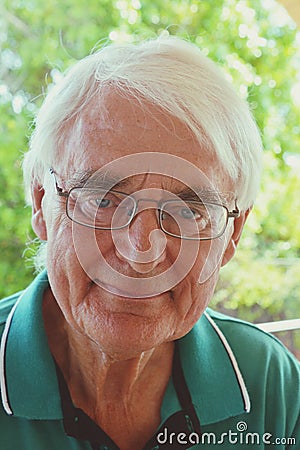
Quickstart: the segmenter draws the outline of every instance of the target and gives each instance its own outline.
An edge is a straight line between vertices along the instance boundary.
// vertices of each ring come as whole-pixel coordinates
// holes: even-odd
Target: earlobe
[[[32,216],[31,221],[32,227],[35,233],[41,240],[46,241],[47,239],[47,233],[46,224],[44,218],[42,206],[42,202],[44,195],[44,189],[39,185],[32,185]]]
[[[225,265],[231,260],[234,255],[244,227],[245,223],[250,212],[252,208],[250,208],[245,211],[241,213],[239,217],[234,220],[234,229],[229,241],[226,249],[224,253],[221,266]]]

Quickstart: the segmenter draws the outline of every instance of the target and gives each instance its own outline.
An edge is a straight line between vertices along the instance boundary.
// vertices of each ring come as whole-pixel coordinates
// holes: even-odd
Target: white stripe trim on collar
[[[203,312],[205,316],[212,326],[218,335],[231,361],[231,363],[235,372],[236,376],[241,392],[243,399],[245,412],[250,412],[251,406],[250,398],[247,389],[246,385],[239,367],[235,356],[226,338],[221,330],[207,312]]]
[[[19,303],[25,292],[19,297],[9,314],[7,318],[4,330],[2,336],[0,347],[0,381],[1,391],[2,403],[5,411],[8,415],[12,415],[13,413],[8,397],[7,385],[6,381],[5,358],[6,348],[8,335],[10,327],[12,322],[13,316],[17,306]]]

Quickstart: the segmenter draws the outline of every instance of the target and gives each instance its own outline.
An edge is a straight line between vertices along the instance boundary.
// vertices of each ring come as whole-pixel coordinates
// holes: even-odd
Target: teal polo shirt
[[[279,449],[300,449],[300,375],[299,364],[278,340],[252,325],[214,312],[208,309],[189,333],[177,342],[178,356],[184,379],[177,381],[171,375],[161,407],[161,424],[146,450],[199,448],[242,449],[263,449],[269,447]],[[42,272],[27,289],[0,302],[1,365],[0,369],[2,408],[0,406],[0,450],[114,450],[118,447],[107,441],[93,443],[88,439],[79,439],[67,433],[63,393],[58,372],[48,346],[42,315],[43,293],[49,286],[46,272]],[[189,424],[187,414],[183,413],[180,392],[185,383],[196,415],[201,425],[201,431]],[[179,419],[177,430],[172,419],[180,416],[188,421],[185,427]],[[91,420],[87,425],[87,429],[96,425]],[[79,420],[75,414],[74,421]]]

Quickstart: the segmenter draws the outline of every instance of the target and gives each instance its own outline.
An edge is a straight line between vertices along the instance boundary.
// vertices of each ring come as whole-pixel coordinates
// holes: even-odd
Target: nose
[[[149,273],[166,259],[166,250],[167,238],[159,226],[156,209],[147,209],[138,212],[128,227],[113,234],[116,255],[121,261],[126,262],[138,273]]]

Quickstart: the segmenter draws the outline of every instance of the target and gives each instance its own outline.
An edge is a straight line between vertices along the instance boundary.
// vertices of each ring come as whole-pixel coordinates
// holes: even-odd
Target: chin
[[[151,318],[135,314],[134,313],[113,313],[105,318],[102,317],[95,321],[95,316],[91,330],[86,329],[85,333],[99,349],[113,359],[118,360],[124,360],[137,357],[142,353],[148,351],[161,345],[166,342],[171,341],[174,333],[174,325],[169,316],[167,319],[161,318],[160,319],[156,316]],[[99,324],[95,327],[95,323]]]

